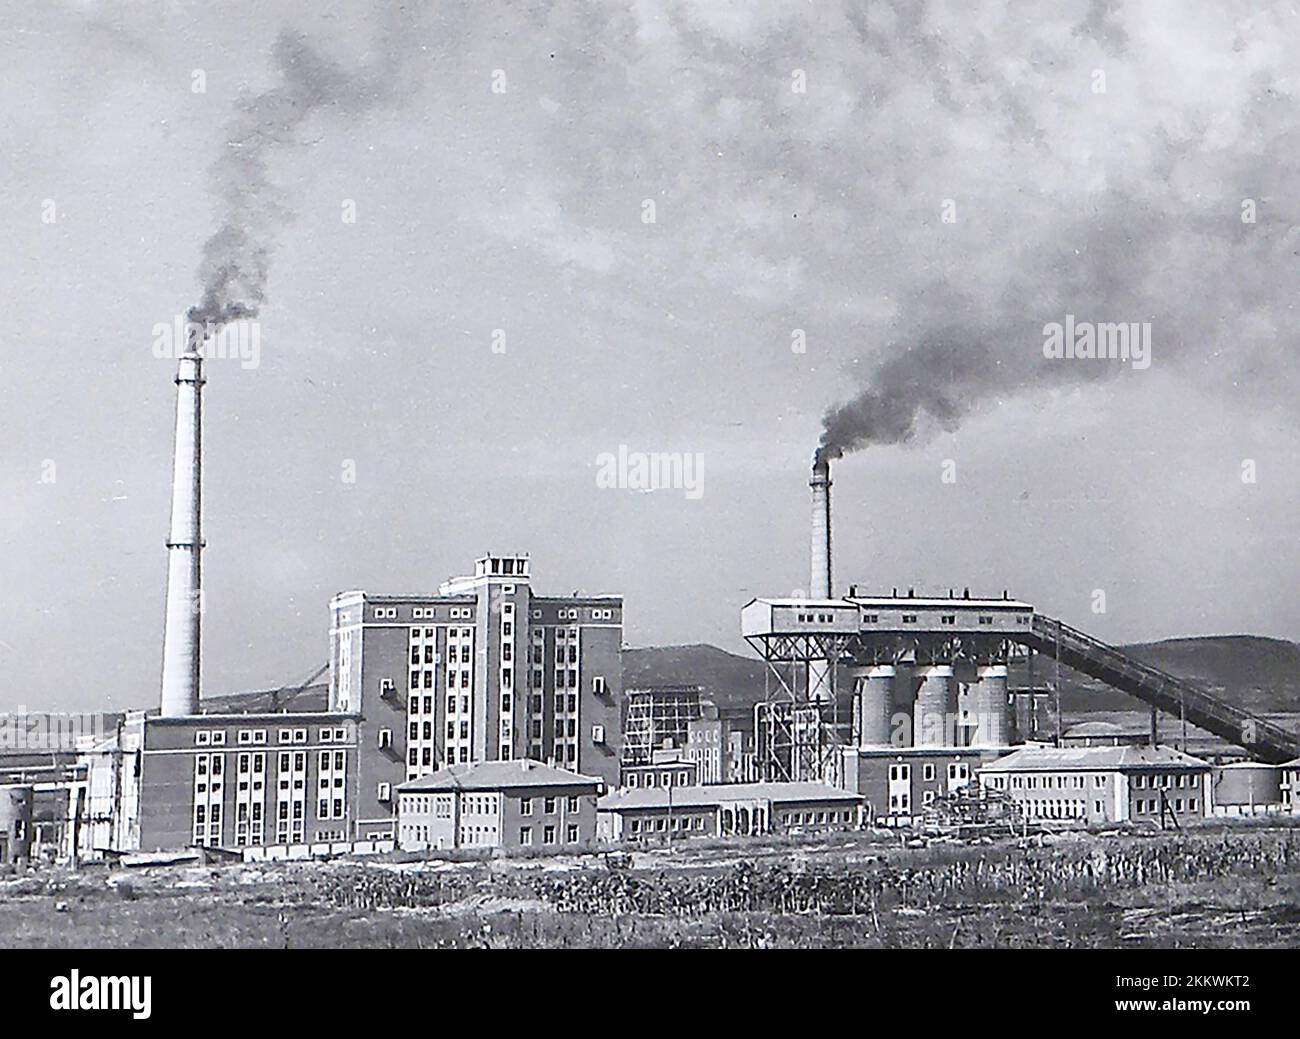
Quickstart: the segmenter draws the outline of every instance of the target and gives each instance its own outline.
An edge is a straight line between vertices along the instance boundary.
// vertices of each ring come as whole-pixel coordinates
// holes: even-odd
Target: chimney
[[[171,516],[168,540],[168,570],[160,709],[161,716],[172,717],[198,714],[200,696],[200,650],[202,595],[200,554],[203,547],[201,528],[201,429],[202,353],[191,339],[189,349],[179,357],[176,379],[177,400]]]
[[[833,585],[832,574],[830,489],[831,483],[828,460],[819,451],[814,457],[809,487],[812,493],[811,554],[811,570],[809,596],[814,599],[831,598]]]

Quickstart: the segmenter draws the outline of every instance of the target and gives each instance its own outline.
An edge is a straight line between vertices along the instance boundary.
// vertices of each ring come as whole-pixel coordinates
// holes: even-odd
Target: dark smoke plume
[[[350,73],[316,51],[302,35],[281,31],[272,53],[281,80],[265,92],[241,98],[227,132],[224,151],[210,169],[210,187],[218,206],[219,227],[205,243],[198,273],[203,288],[200,302],[188,310],[189,321],[210,326],[257,315],[264,300],[270,259],[280,233],[294,218],[283,192],[269,179],[268,164],[277,151],[297,143],[300,129],[316,112],[327,111],[348,116],[395,99],[403,54],[413,38],[407,29],[390,22],[381,40],[378,69]]]
[[[951,432],[977,407],[996,393],[1017,391],[1028,381],[1044,376],[1040,357],[1022,354],[1012,364],[996,346],[1007,333],[984,326],[945,325],[923,331],[913,343],[903,345],[876,369],[868,386],[852,398],[826,412],[818,455],[832,460],[864,446],[904,443],[936,428]],[[1026,339],[1032,349],[1034,340]]]
[[[1122,367],[1109,362],[1049,360],[1043,356],[1043,325],[1073,312],[1083,320],[1136,321],[1159,318],[1161,360],[1173,359],[1175,343],[1185,338],[1166,312],[1153,314],[1152,301],[1144,296],[1145,275],[1171,236],[1137,202],[1115,193],[1105,214],[1064,222],[1059,233],[1029,245],[1024,269],[1007,274],[1007,284],[979,304],[949,280],[931,281],[917,287],[902,304],[893,339],[883,359],[873,358],[867,384],[852,398],[827,410],[817,456],[834,459],[865,446],[903,444],[942,431],[953,432],[967,417],[997,401],[1056,385],[1089,383],[1114,376]]]

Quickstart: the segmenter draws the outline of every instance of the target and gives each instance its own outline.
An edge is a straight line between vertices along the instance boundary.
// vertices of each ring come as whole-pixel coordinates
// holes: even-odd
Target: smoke
[[[305,123],[320,112],[349,116],[392,102],[405,94],[399,87],[415,37],[404,14],[390,14],[381,36],[374,67],[350,72],[317,51],[303,35],[282,30],[274,44],[273,57],[280,81],[266,91],[241,98],[227,130],[223,151],[209,169],[210,189],[217,203],[219,227],[204,243],[198,274],[202,287],[201,300],[188,311],[190,322],[215,325],[257,316],[264,301],[271,257],[279,236],[295,215],[284,192],[272,182],[268,170],[274,155],[302,143],[298,137]]]
[[[892,70],[871,113],[877,124],[866,139],[899,142],[887,155],[896,172],[866,181],[858,209],[888,215],[871,228],[874,263],[863,278],[861,256],[846,257],[842,267],[855,281],[838,285],[824,268],[818,291],[829,285],[845,300],[869,300],[862,317],[832,330],[860,347],[847,352],[856,378],[824,413],[819,453],[831,459],[867,446],[919,442],[1013,398],[1030,398],[1060,387],[1087,387],[1101,399],[1115,379],[1131,380],[1122,398],[1135,406],[1160,381],[1295,415],[1297,330],[1287,278],[1300,251],[1294,152],[1300,137],[1295,59],[1275,42],[1283,22],[1232,7],[1220,13],[1227,35],[1201,27],[1187,35],[1192,50],[1167,51],[1139,5],[1097,1],[1072,33],[1026,26],[1017,15],[980,21],[979,31],[928,36],[909,21],[892,25],[887,4],[872,24],[875,35],[892,26],[902,42],[865,37]],[[1044,356],[1046,327],[1070,317],[1095,328],[1150,325],[1150,372],[1111,360]],[[999,61],[1022,52],[1024,31],[1053,54],[1032,87]],[[1199,70],[1219,58],[1232,79],[1206,80]],[[946,225],[935,210],[951,194],[956,209]],[[1097,93],[1085,85],[1104,66],[1110,79]],[[1234,56],[1248,50],[1252,59],[1243,67]],[[923,78],[932,69],[944,70],[935,82]]]

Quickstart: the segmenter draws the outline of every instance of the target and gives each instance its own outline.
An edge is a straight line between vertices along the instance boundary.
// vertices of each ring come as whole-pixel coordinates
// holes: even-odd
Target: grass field
[[[914,848],[889,835],[864,833],[819,838],[741,841],[635,853],[629,869],[611,870],[600,856],[468,862],[361,860],[110,871],[102,866],[0,877],[0,945],[11,947],[962,947],[1294,947],[1300,938],[1300,829],[1240,825],[1208,828],[1185,835],[1063,835],[971,845],[941,842]]]

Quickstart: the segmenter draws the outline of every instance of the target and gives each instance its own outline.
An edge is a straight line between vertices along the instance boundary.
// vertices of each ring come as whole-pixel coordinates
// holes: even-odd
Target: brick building
[[[85,850],[171,849],[192,845],[237,848],[276,845],[309,845],[353,840],[352,814],[358,770],[356,719],[329,713],[209,714],[174,717],[128,714],[113,750],[93,754],[85,814],[93,824],[86,829],[94,844]]]
[[[985,788],[1004,794],[1019,805],[1029,819],[1070,820],[1080,825],[1146,821],[1159,824],[1164,819],[1175,818],[1180,823],[1202,818],[1210,812],[1210,764],[1168,747],[1098,746],[1086,747],[1021,749],[981,768],[978,779]]]
[[[603,841],[639,840],[654,841],[676,837],[768,834],[856,828],[860,820],[860,796],[815,782],[767,783],[627,789],[605,795],[598,803],[598,831]]]
[[[358,716],[360,763],[356,811],[359,831],[368,837],[391,836],[397,787],[452,764],[529,758],[595,777],[614,787],[619,779],[622,601],[618,596],[543,597],[532,593],[529,558],[523,556],[485,556],[476,561],[473,575],[444,582],[436,595],[391,596],[355,591],[338,595],[330,602],[330,709]]]
[[[865,799],[867,812],[872,819],[891,824],[906,824],[923,813],[938,798],[961,789],[972,782],[982,763],[993,760],[997,753],[986,749],[954,747],[914,747],[880,748],[848,747],[844,753],[844,787]]]
[[[522,848],[588,844],[594,840],[596,828],[596,801],[603,781],[525,759],[452,766],[402,784],[398,789],[397,840],[403,850],[470,848]]]

